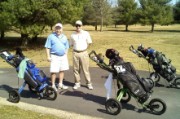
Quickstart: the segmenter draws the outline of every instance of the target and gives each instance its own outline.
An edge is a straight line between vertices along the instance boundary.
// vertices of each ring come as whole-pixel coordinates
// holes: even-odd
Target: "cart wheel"
[[[160,75],[157,74],[159,73],[153,72],[150,74],[150,78],[156,83],[158,83],[160,80]]]
[[[15,103],[18,103],[20,100],[20,93],[19,95],[18,91],[14,90],[11,90],[9,93],[9,97],[8,101]]]
[[[122,107],[120,103],[120,102],[117,101],[117,100],[110,98],[112,99],[107,100],[105,104],[106,111],[110,114],[112,115],[116,115],[119,114],[122,108]]]
[[[165,113],[167,107],[165,102],[163,100],[156,98],[154,99],[153,99],[150,101],[148,106],[151,112],[152,113],[156,115],[160,115],[164,113]]]
[[[45,97],[49,100],[55,100],[57,97],[57,93],[54,88],[47,86],[45,90]]]
[[[174,81],[174,84],[177,89],[180,89],[180,77],[176,77]]]
[[[127,103],[131,100],[131,96],[129,92],[128,92],[124,93],[124,94],[121,100],[119,101],[123,103]],[[122,89],[120,89],[119,91],[118,89],[117,96],[118,97]]]
[[[145,82],[148,82],[150,89],[149,87],[150,91],[152,91],[153,87],[155,87],[155,81],[154,83],[153,79],[149,78],[144,79],[147,81]]]
[[[37,93],[37,91],[29,85],[28,84],[29,91],[31,91],[33,93]]]

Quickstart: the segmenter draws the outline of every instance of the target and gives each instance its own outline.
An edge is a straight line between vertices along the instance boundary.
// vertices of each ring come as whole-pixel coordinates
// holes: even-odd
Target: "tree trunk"
[[[125,30],[128,31],[128,24],[126,24],[126,25],[125,28],[126,26]]]
[[[97,22],[96,20],[95,27],[95,31],[97,31]]]
[[[27,46],[28,45],[29,37],[28,39],[28,34],[21,34],[21,39],[22,41],[21,45],[23,46]]]
[[[95,26],[95,31],[97,31],[97,23]]]
[[[100,32],[104,31],[103,30],[103,16],[101,16],[101,21]]]
[[[32,42],[33,43],[37,42],[38,35],[34,35],[36,36],[33,36],[32,40],[31,38]]]
[[[3,34],[5,34],[4,30],[1,31],[1,35],[0,39],[3,40],[5,35]]]
[[[50,28],[51,32],[53,30],[53,26],[51,26]]]
[[[152,23],[151,26],[151,32],[155,31],[154,30],[154,23]]]

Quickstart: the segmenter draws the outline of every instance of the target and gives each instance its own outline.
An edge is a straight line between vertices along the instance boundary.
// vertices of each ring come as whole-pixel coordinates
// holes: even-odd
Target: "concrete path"
[[[180,115],[180,90],[171,88],[159,87],[155,87],[151,98],[161,98],[166,102],[167,106],[167,110],[165,114],[161,115],[154,115],[147,112],[144,112],[133,98],[128,104],[123,104],[123,108],[120,114],[115,116],[107,114],[104,106],[106,99],[106,91],[104,87],[105,79],[104,77],[108,76],[109,73],[99,68],[92,67],[90,69],[94,90],[88,90],[85,86],[85,82],[83,77],[82,80],[82,87],[75,92],[72,88],[74,84],[73,73],[72,68],[65,73],[65,79],[64,83],[69,86],[69,90],[58,90],[58,96],[55,101],[51,101],[44,99],[39,101],[37,95],[33,94],[28,90],[27,85],[21,94],[21,98],[20,102],[39,106],[41,107],[70,112],[69,114],[85,115],[95,117],[107,119],[128,119],[132,118],[143,119],[179,119]],[[22,80],[18,80],[16,71],[12,68],[8,69],[4,69],[0,68],[0,97],[8,98],[9,94],[8,93],[11,89],[20,87],[23,81]],[[138,74],[142,77],[148,77],[148,72],[138,71]],[[117,91],[116,81],[114,81],[113,86],[113,90],[114,98]],[[49,75],[49,68],[40,68],[45,72],[48,77]],[[165,80],[162,79],[160,83],[165,84]]]

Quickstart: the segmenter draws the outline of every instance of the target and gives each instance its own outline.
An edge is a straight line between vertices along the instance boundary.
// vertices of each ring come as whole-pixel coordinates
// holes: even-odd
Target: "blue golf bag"
[[[30,91],[33,92],[38,93],[40,99],[45,97],[50,100],[55,100],[57,96],[57,93],[52,87],[48,86],[47,78],[44,72],[35,66],[35,65],[32,61],[25,57],[20,48],[18,48],[16,49],[16,53],[17,54],[13,55],[9,52],[6,50],[0,51],[0,57],[4,59],[5,61],[16,69],[19,78],[24,79],[24,83],[22,85],[19,89],[18,91],[14,90],[9,92],[9,100],[12,102],[19,102],[20,98],[20,94],[23,90],[26,85],[27,84]]]

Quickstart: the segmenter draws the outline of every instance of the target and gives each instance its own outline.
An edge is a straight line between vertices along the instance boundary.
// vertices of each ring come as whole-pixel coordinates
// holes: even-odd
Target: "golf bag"
[[[8,63],[15,68],[18,74],[18,77],[23,78],[27,84],[28,84],[30,88],[35,89],[37,89],[37,92],[41,92],[45,87],[47,85],[46,81],[47,81],[47,78],[44,72],[35,66],[35,64],[30,60],[26,58],[25,57],[23,54],[21,49],[19,48],[16,49],[16,53],[17,54],[13,55],[7,51],[3,51],[1,54],[1,57],[6,60],[7,64]],[[46,85],[44,85],[45,83]]]
[[[155,55],[156,58],[150,58],[149,63],[152,64],[154,70],[158,73],[164,78],[168,80],[166,81],[171,81],[174,77],[174,73],[176,73],[176,68],[171,64],[171,60],[166,58],[164,54],[160,52],[156,52]]]
[[[110,59],[110,65],[111,65],[115,72],[115,74],[118,80],[121,80],[123,87],[125,87],[130,90],[130,91],[133,95],[139,99],[138,101],[141,102],[145,102],[149,97],[149,92],[150,94],[153,87],[153,86],[148,80],[148,79],[141,78],[138,76],[134,67],[131,62],[124,62],[124,61],[119,55],[116,50],[112,49],[108,49],[106,52],[106,57]]]
[[[154,70],[169,82],[173,80],[175,78],[176,68],[171,64],[171,60],[167,58],[166,58],[165,54],[164,54],[161,52],[159,52],[151,48],[150,47],[146,49],[141,45],[139,46],[138,47],[136,51],[132,45],[130,48],[130,50],[134,53],[138,55],[139,57],[143,57],[145,59],[152,65]]]

